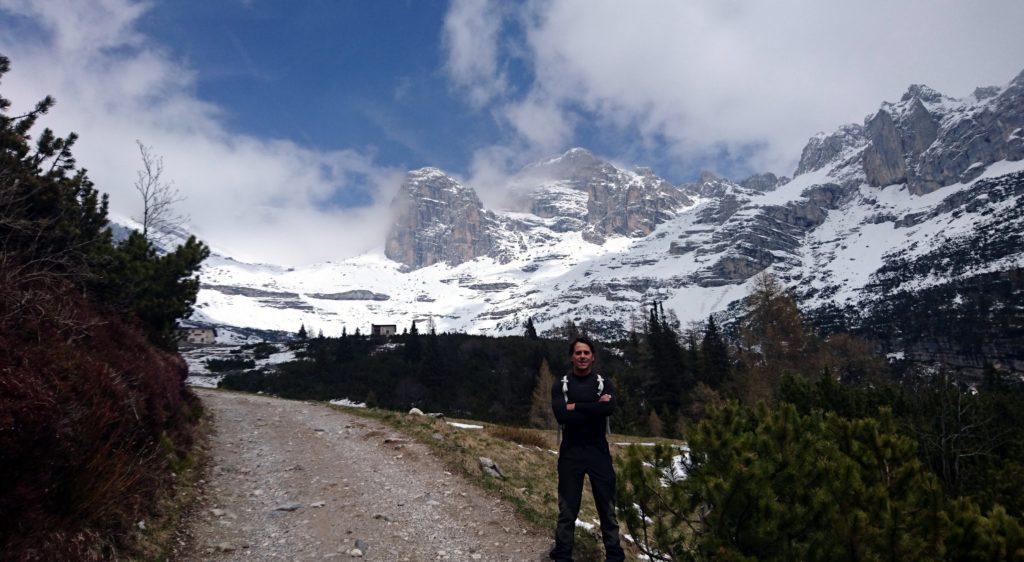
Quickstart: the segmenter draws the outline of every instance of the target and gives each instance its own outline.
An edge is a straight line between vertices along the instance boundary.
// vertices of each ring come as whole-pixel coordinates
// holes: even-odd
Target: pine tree
[[[693,386],[692,373],[678,335],[671,322],[666,319],[663,307],[660,303],[655,303],[650,314],[646,337],[649,352],[648,361],[650,374],[644,386],[645,393],[653,408],[666,408],[670,411],[677,411],[681,406],[685,395]]]
[[[430,393],[434,403],[440,404],[445,402],[446,393],[450,390],[445,384],[450,374],[446,358],[442,352],[439,337],[432,332],[422,338],[426,341],[421,352],[422,359],[419,365],[419,379]]]
[[[699,380],[713,389],[720,388],[723,383],[730,378],[731,365],[727,346],[715,321],[713,316],[709,316],[700,346],[700,358],[701,370]]]
[[[568,340],[572,340],[576,338],[581,336],[581,332],[575,323],[571,318],[567,318],[563,324],[562,328],[562,332],[564,339]]]
[[[538,334],[533,321],[533,317],[528,317],[524,324],[524,336],[531,340],[538,340]]]
[[[168,254],[158,255],[155,247],[140,232],[132,232],[127,238],[117,245],[109,255],[104,274],[92,280],[93,291],[107,304],[123,314],[138,318],[147,329],[152,341],[166,348],[173,348],[176,340],[174,332],[178,320],[191,314],[200,283],[195,276],[202,262],[209,254],[209,249],[193,237]]]
[[[297,333],[297,339],[301,340],[305,340],[309,337],[308,336],[306,328],[303,322],[300,326],[300,328]]]
[[[416,363],[420,361],[422,354],[421,338],[415,320],[411,324],[407,334],[403,336],[404,344],[404,355],[407,361],[411,363]]]
[[[551,389],[554,384],[554,379],[548,363],[545,358],[541,364],[535,386],[532,394],[529,418],[530,425],[543,429],[553,429],[557,425],[551,405]]]

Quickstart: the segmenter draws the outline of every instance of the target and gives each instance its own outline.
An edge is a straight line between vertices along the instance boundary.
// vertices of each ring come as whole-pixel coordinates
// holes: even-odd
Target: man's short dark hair
[[[570,356],[574,354],[576,343],[582,343],[586,345],[590,348],[592,355],[597,356],[597,350],[596,346],[593,341],[589,338],[585,336],[579,336],[572,340],[569,346],[569,354]]]

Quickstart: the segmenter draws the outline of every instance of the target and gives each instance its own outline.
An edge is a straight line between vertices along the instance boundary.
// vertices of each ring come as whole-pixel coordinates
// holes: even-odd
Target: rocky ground
[[[354,559],[408,561],[443,560],[544,560],[551,541],[548,534],[526,526],[514,517],[512,508],[485,494],[461,478],[446,471],[424,446],[410,441],[381,424],[319,405],[251,395],[196,389],[213,421],[210,467],[200,485],[204,487],[203,498],[188,517],[174,556],[174,560],[207,560],[278,559],[295,560]]]

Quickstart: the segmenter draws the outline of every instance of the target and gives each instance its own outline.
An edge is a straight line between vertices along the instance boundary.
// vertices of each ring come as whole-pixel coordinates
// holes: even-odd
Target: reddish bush
[[[170,463],[190,447],[198,403],[184,385],[186,366],[178,356],[154,348],[141,330],[67,292],[50,303],[61,307],[60,316],[53,309],[20,316],[18,323],[0,324],[0,551],[5,559],[94,559],[116,557],[124,531],[152,509],[154,496],[170,479]]]

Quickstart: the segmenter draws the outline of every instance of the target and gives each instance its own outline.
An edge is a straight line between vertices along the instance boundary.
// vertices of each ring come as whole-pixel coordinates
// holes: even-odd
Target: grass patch
[[[554,441],[546,434],[538,430],[516,427],[490,424],[485,426],[485,432],[490,436],[523,445],[536,447],[542,449],[549,449],[554,447]]]
[[[436,419],[371,408],[347,408],[331,406],[342,411],[379,421],[428,446],[448,469],[465,477],[471,482],[513,505],[518,515],[539,530],[553,534],[557,513],[557,477],[556,432],[512,427],[469,420],[464,421],[484,426],[485,430],[461,429]],[[603,560],[603,550],[599,537],[599,530],[597,525],[592,532],[576,529],[575,560]],[[595,523],[598,519],[591,492],[584,493],[579,520]],[[478,459],[481,455],[495,461],[506,476],[503,480],[487,476],[480,469]],[[622,435],[611,435],[609,443],[661,442],[680,443],[672,440],[642,438]],[[628,559],[637,560],[638,551],[627,541],[622,540]],[[612,444],[611,449],[614,458],[625,454],[625,447]]]

